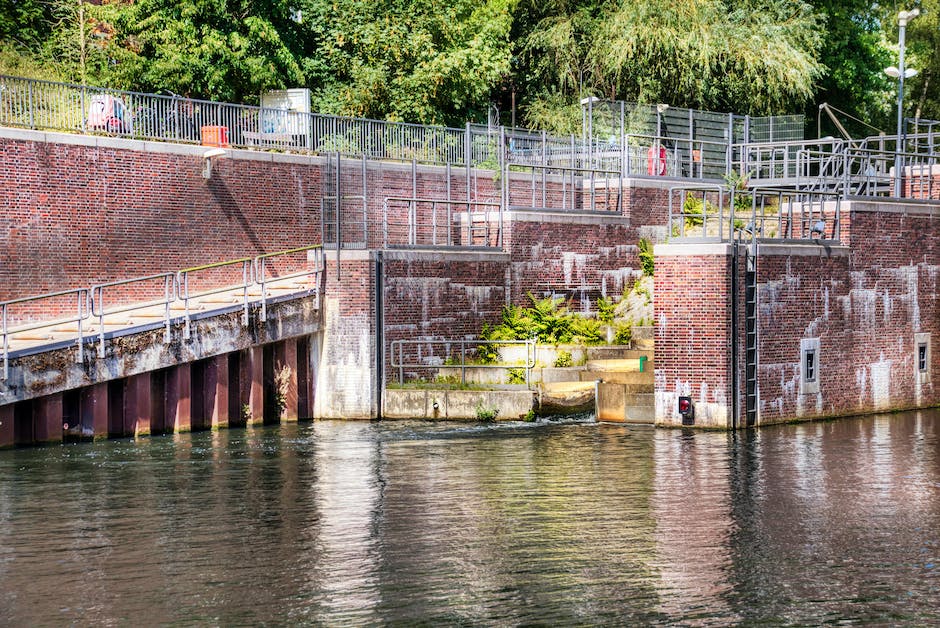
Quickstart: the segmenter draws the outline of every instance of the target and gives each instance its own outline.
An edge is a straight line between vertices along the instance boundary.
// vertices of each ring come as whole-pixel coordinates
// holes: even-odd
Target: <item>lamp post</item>
[[[903,94],[905,78],[910,78],[916,75],[917,71],[913,69],[905,69],[905,41],[906,27],[909,21],[918,16],[921,12],[917,7],[909,11],[900,11],[898,15],[899,33],[899,67],[891,66],[885,69],[885,73],[892,78],[897,78],[899,83],[897,113],[897,135],[896,142],[895,175],[894,196],[899,199],[901,195],[902,171],[902,154],[904,139],[903,116]]]

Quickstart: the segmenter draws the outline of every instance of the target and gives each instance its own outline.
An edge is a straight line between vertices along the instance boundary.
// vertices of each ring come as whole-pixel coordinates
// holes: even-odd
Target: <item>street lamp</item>
[[[601,99],[595,96],[592,96],[581,99],[580,103],[582,107],[582,139],[585,139],[585,133],[588,144],[588,160],[592,161],[593,131],[593,106],[595,102],[599,102]]]
[[[889,77],[899,79],[898,99],[897,132],[896,144],[895,177],[894,196],[898,199],[901,195],[902,158],[901,153],[904,141],[903,114],[903,91],[905,78],[910,78],[916,75],[917,71],[911,68],[906,69],[904,61],[906,27],[909,21],[918,16],[921,12],[917,7],[909,11],[900,11],[898,15],[899,33],[899,67],[890,66],[884,70]]]

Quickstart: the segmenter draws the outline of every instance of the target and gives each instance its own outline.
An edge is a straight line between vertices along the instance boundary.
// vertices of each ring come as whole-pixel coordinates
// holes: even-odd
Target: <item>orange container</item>
[[[223,126],[201,126],[201,143],[203,146],[224,147],[229,147],[228,140],[227,127]]]

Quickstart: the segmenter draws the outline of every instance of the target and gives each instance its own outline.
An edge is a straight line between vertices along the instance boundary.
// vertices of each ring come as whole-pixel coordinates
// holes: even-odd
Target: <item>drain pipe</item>
[[[375,288],[375,306],[376,310],[375,319],[375,380],[376,384],[375,399],[377,418],[382,418],[384,411],[383,405],[384,401],[383,395],[385,378],[384,315],[384,263],[382,251],[376,251],[374,268],[375,276],[374,284]]]

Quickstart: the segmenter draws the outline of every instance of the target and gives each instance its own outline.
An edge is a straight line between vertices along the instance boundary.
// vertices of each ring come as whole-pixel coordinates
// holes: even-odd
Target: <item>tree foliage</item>
[[[580,125],[579,100],[588,95],[750,114],[806,112],[813,118],[822,100],[889,131],[897,86],[881,70],[897,61],[897,5],[882,5],[866,0],[389,0],[381,3],[358,0],[107,0],[0,0],[0,71],[147,91],[167,90],[196,97],[252,102],[267,89],[304,86],[312,89],[314,110],[330,113],[452,125],[485,120],[492,105],[526,125],[563,133],[576,132]],[[940,118],[936,86],[940,77],[940,0],[920,0],[921,15],[908,28],[909,63],[922,72],[910,82],[905,114]]]

